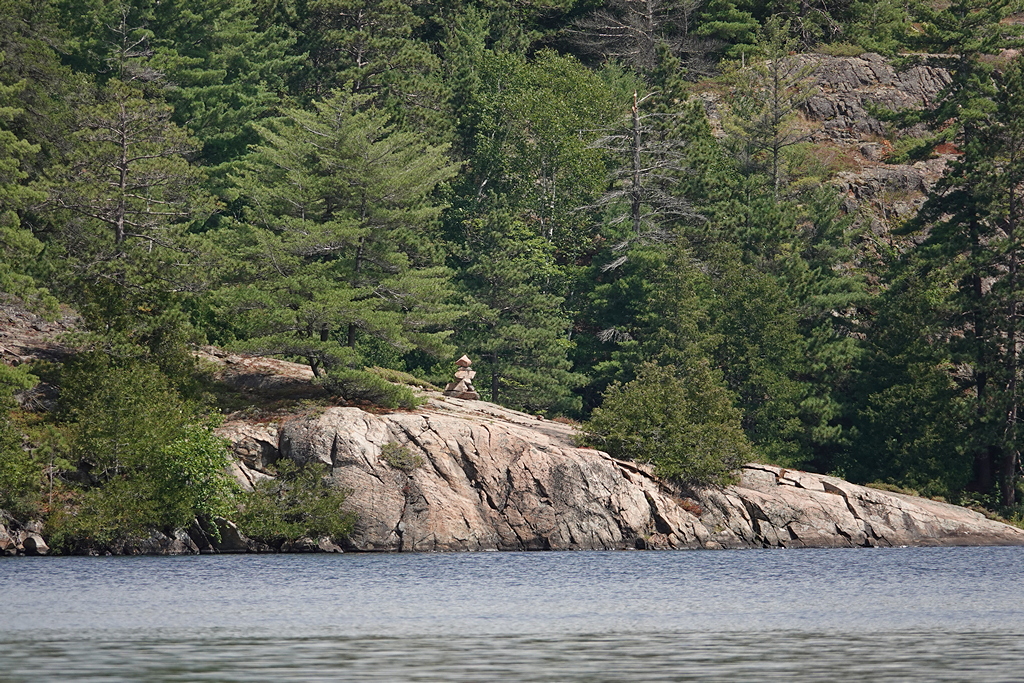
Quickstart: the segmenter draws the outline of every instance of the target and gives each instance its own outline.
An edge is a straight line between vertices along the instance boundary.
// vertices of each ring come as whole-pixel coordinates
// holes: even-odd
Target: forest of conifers
[[[178,505],[182,521],[203,510],[214,495],[198,486],[182,501],[178,458],[211,424],[190,351],[199,343],[306,363],[339,400],[386,394],[368,368],[396,369],[443,386],[460,354],[472,357],[482,398],[524,411],[593,422],[592,437],[686,479],[686,453],[667,447],[659,463],[657,438],[724,449],[726,454],[883,484],[1019,515],[1019,395],[1024,192],[1024,59],[1016,56],[1019,8],[1005,0],[168,0],[0,0],[0,293],[45,315],[73,309],[82,321],[70,343],[81,352],[62,366],[0,366],[7,417],[0,427],[0,507],[32,511],[54,506],[55,470],[62,501],[84,520],[100,488],[129,497],[132,468],[165,483],[138,498],[155,510]],[[889,162],[928,159],[942,145],[949,162],[919,209],[878,228],[833,182],[837,171],[815,147],[802,106],[814,90],[803,53],[852,56],[881,53],[898,69],[925,62],[949,70],[949,84],[923,109],[871,112],[885,123]],[[42,378],[61,384],[61,398],[47,416],[15,409],[14,393]]]

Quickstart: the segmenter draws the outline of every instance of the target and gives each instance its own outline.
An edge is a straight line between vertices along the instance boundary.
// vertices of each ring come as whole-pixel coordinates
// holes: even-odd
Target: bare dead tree
[[[670,223],[699,220],[700,216],[685,198],[674,193],[673,188],[686,171],[685,142],[662,133],[668,127],[656,125],[659,119],[676,115],[643,113],[642,106],[654,93],[640,97],[635,91],[629,116],[620,128],[598,139],[592,146],[610,153],[620,162],[614,167],[609,180],[609,190],[584,209],[597,210],[608,216],[606,222],[608,226],[629,225],[628,233],[614,248],[620,252],[638,241],[665,241],[671,236]],[[605,270],[616,268],[627,260],[623,254],[605,266]]]
[[[605,7],[580,20],[568,31],[574,43],[583,50],[604,60],[616,60],[640,70],[649,70],[656,65],[658,44],[665,43],[675,55],[686,49],[693,50],[711,46],[709,41],[689,35],[689,29],[694,15],[704,0],[611,0]]]

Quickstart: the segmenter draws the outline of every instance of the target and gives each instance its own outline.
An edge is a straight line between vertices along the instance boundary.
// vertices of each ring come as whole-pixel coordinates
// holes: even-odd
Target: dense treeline
[[[65,388],[54,414],[44,418],[13,411],[0,428],[0,508],[65,517],[69,538],[89,538],[114,517],[133,530],[223,512],[211,473],[220,465],[188,344],[204,342],[305,362],[334,395],[402,403],[367,368],[377,365],[443,384],[456,354],[472,356],[483,398],[532,412],[590,420],[591,440],[623,455],[656,461],[671,477],[708,479],[742,458],[754,458],[1019,511],[1020,220],[1024,188],[1024,59],[991,58],[1016,42],[1013,2],[657,0],[415,1],[407,0],[0,0],[0,290],[44,312],[68,304],[82,315],[81,356],[66,367],[0,368],[5,397],[49,374]],[[949,69],[953,81],[926,110],[885,113],[895,139],[914,126],[916,144],[898,148],[920,159],[949,142],[960,151],[922,210],[880,241],[828,183],[835,171],[815,151],[799,109],[811,94],[807,69],[790,55],[815,50],[831,54],[914,53]],[[715,130],[697,93],[710,88],[721,96]],[[141,420],[155,433],[132,434],[123,425]],[[162,403],[159,415],[146,416],[145,399]]]

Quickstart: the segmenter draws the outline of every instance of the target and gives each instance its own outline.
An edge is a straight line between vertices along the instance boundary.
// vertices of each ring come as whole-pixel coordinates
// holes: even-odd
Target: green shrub
[[[392,467],[399,469],[408,473],[415,469],[423,466],[426,463],[421,455],[412,453],[407,446],[400,445],[394,442],[384,444],[381,448],[381,452],[380,459]]]
[[[333,394],[350,401],[356,400],[365,401],[386,408],[398,408],[413,409],[425,401],[417,397],[410,387],[397,385],[370,371],[343,368],[330,371],[321,381],[324,387]]]
[[[8,416],[9,411],[16,406],[12,395],[17,391],[34,387],[39,378],[30,373],[27,364],[12,368],[0,362],[0,508],[21,518],[37,515],[41,506],[40,490],[44,475],[44,466],[31,452],[23,447],[22,432]]]
[[[726,483],[729,472],[751,458],[752,448],[740,425],[740,412],[732,404],[732,397],[706,361],[697,361],[684,369],[647,363],[641,366],[636,379],[628,384],[614,383],[605,391],[603,406],[594,410],[591,420],[584,425],[583,443],[601,449],[618,458],[653,463],[660,476],[690,483]]]
[[[347,493],[334,487],[326,476],[325,467],[320,462],[299,467],[287,459],[278,462],[277,478],[258,482],[253,492],[239,493],[237,497],[237,512],[232,516],[242,532],[255,540],[275,546],[307,536],[313,538],[328,536],[338,543],[351,532],[354,519],[352,515],[341,510]]]
[[[210,516],[225,510],[232,488],[226,473],[227,443],[213,435],[214,424],[175,391],[169,380],[154,364],[134,362],[120,367],[103,358],[91,355],[74,360],[62,375],[61,416],[68,425],[69,450],[79,469],[73,478],[84,483],[69,489],[65,510],[55,513],[48,522],[64,550],[101,547],[117,540],[147,534],[155,528],[166,532],[187,525],[197,516]]]
[[[157,453],[151,469],[157,503],[160,509],[161,521],[167,527],[185,527],[197,516],[208,518],[224,515],[228,510],[228,501],[236,487],[225,475],[225,469],[228,464],[228,441],[213,434],[213,422],[193,422],[184,425],[179,436]]]
[[[39,512],[41,501],[41,488],[45,471],[43,464],[36,459],[31,452],[22,447],[22,434],[8,418],[0,413],[0,508],[20,518],[35,516]]]
[[[397,384],[403,384],[423,389],[437,391],[442,391],[439,387],[430,382],[403,371],[375,366],[366,369],[367,371],[373,373],[390,382]]]
[[[863,47],[857,44],[849,43],[842,43],[819,44],[814,50],[820,54],[838,57],[857,57],[867,51]]]

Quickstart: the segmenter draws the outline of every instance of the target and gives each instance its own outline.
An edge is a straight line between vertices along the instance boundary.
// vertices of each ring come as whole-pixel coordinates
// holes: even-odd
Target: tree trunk
[[[497,351],[493,351],[492,356],[491,383],[491,402],[498,403],[499,393],[499,383],[500,377],[498,367],[499,369],[499,355]]]
[[[633,134],[632,147],[632,164],[633,168],[631,194],[631,214],[634,231],[634,235],[640,235],[642,231],[642,211],[641,200],[642,196],[641,157],[641,121],[639,113],[638,96],[635,90],[632,111]]]
[[[1004,506],[1011,507],[1016,504],[1016,479],[1019,460],[1016,431],[1018,416],[1017,390],[1019,366],[1018,355],[1017,330],[1018,307],[1016,285],[1019,267],[1019,255],[1016,234],[1017,217],[1016,212],[1017,199],[1014,185],[1011,183],[1009,195],[1009,213],[1006,225],[1009,259],[1007,278],[1007,289],[1009,296],[1007,315],[1007,350],[1006,361],[1008,405],[1004,434],[1004,441],[1000,472],[1001,499]]]

